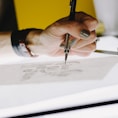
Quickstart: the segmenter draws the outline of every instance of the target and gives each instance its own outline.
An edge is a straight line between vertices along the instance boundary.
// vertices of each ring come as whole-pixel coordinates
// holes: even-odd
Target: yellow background
[[[18,24],[19,29],[32,28],[43,28],[43,29],[49,25],[50,24],[62,17],[69,15],[70,9],[69,5],[70,1],[71,0],[14,0],[15,8],[16,9],[16,13]],[[93,2],[93,0],[77,0],[76,12],[77,11],[83,11],[95,17],[95,12]]]

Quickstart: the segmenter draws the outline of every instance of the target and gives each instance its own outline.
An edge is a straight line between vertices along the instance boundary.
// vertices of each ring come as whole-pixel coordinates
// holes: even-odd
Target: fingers
[[[96,43],[94,41],[94,43],[87,45],[78,49],[79,48],[75,48],[73,49],[72,47],[69,53],[69,55],[74,55],[83,56],[87,56],[91,54],[91,53],[95,51],[96,47]],[[55,56],[64,56],[64,49],[62,48],[58,48],[60,49],[56,49],[49,53],[51,54],[48,55]]]
[[[96,39],[96,35],[95,31],[92,31],[89,37],[87,38],[86,39],[86,40],[81,39],[76,41],[76,43],[72,46],[73,50],[74,48],[77,49],[84,47],[87,45],[88,45],[95,42],[97,38]]]
[[[53,41],[57,42],[55,41],[59,40],[59,46],[60,46],[62,42],[63,42],[65,38],[65,34],[69,33],[70,35],[69,40],[71,40],[75,39],[77,41],[72,46],[69,54],[71,55],[75,54],[73,55],[87,56],[89,55],[95,50],[96,46],[95,42],[96,40],[96,35],[95,30],[98,24],[98,21],[96,19],[89,15],[83,12],[79,12],[75,14],[75,19],[74,21],[70,21],[66,18],[68,17],[59,20],[54,23],[48,27],[44,30],[44,34],[48,35],[46,39],[46,41],[49,40],[48,43],[48,44],[54,40],[52,39],[56,39]],[[51,56],[55,56],[64,55],[64,49],[59,47],[57,50],[57,48],[54,50],[53,51],[51,50],[50,54]],[[51,44],[52,46],[52,43]]]
[[[76,20],[83,24],[87,27],[89,31],[92,31],[96,29],[98,25],[98,23],[97,19],[83,12],[80,12],[76,13]]]
[[[70,27],[71,31],[70,29],[70,32],[68,31],[71,35],[77,38],[77,36],[79,39],[80,36],[80,38],[85,39],[86,39],[86,37],[82,37],[81,35],[81,31],[83,31],[84,30],[88,37],[89,35],[92,31],[95,31],[98,25],[98,23],[97,19],[96,19],[93,17],[83,12],[79,12],[77,13],[76,14],[76,19],[75,17],[76,22],[73,22],[71,26]],[[78,33],[79,35],[79,37],[78,36]],[[69,31],[69,28],[68,29]]]
[[[52,24],[50,28],[53,28],[51,29],[52,31],[51,33],[54,35],[59,36],[66,35],[64,34],[68,33],[72,36],[78,39],[80,38],[85,39],[86,39],[86,37],[82,37],[81,34],[82,31],[85,30],[89,33],[88,34],[95,30],[98,24],[98,21],[96,19],[89,15],[83,12],[80,12],[76,13],[76,16],[75,21],[71,21],[67,20],[67,18],[59,20],[53,24]]]
[[[80,48],[72,48],[71,50],[75,52],[91,52],[95,51],[96,47],[96,43],[95,42],[90,44],[89,44]]]

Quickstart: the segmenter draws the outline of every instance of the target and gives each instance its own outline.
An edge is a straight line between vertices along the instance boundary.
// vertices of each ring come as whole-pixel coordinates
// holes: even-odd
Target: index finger
[[[78,23],[81,23],[85,25],[88,29],[90,31],[92,31],[96,29],[98,25],[98,20],[95,18],[83,12],[77,12],[76,15],[76,20],[80,22]]]

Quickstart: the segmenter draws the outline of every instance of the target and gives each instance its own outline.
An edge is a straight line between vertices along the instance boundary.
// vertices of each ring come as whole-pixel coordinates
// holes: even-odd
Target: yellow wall
[[[34,27],[35,28],[44,28],[53,22],[62,17],[69,15],[70,8],[69,5],[70,0],[14,0],[15,6],[17,17],[19,29],[30,28]],[[94,16],[95,16],[94,6],[93,5],[93,1],[91,0],[77,0],[77,4],[76,11],[82,11],[86,12],[91,15]]]

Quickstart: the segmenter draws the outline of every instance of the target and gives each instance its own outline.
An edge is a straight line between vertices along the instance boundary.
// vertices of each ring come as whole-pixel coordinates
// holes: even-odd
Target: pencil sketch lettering
[[[45,83],[49,82],[70,81],[89,80],[104,79],[104,78],[114,65],[118,63],[118,57],[116,56],[112,56],[108,57],[93,58],[85,59],[81,59],[77,60],[77,59],[69,61],[68,59],[66,66],[63,60],[59,61],[49,62],[47,60],[46,64],[45,62],[35,62],[37,63],[31,62],[18,64],[8,65],[1,65],[0,68],[0,76],[1,74],[0,80],[0,84],[15,84],[34,83],[41,83],[45,82]]]
[[[53,77],[51,76],[55,77],[53,76],[58,77],[65,77],[69,75],[69,74],[73,72],[77,72],[79,73],[83,71],[76,66],[77,65],[79,64],[78,60],[77,62],[70,62],[65,65],[63,62],[59,63],[61,62],[56,63],[38,64],[32,64],[34,65],[30,64],[24,65],[21,67],[21,70],[23,70],[23,79],[26,80],[32,78],[33,75],[37,73],[40,73],[40,76],[42,73],[42,76],[46,76]]]

